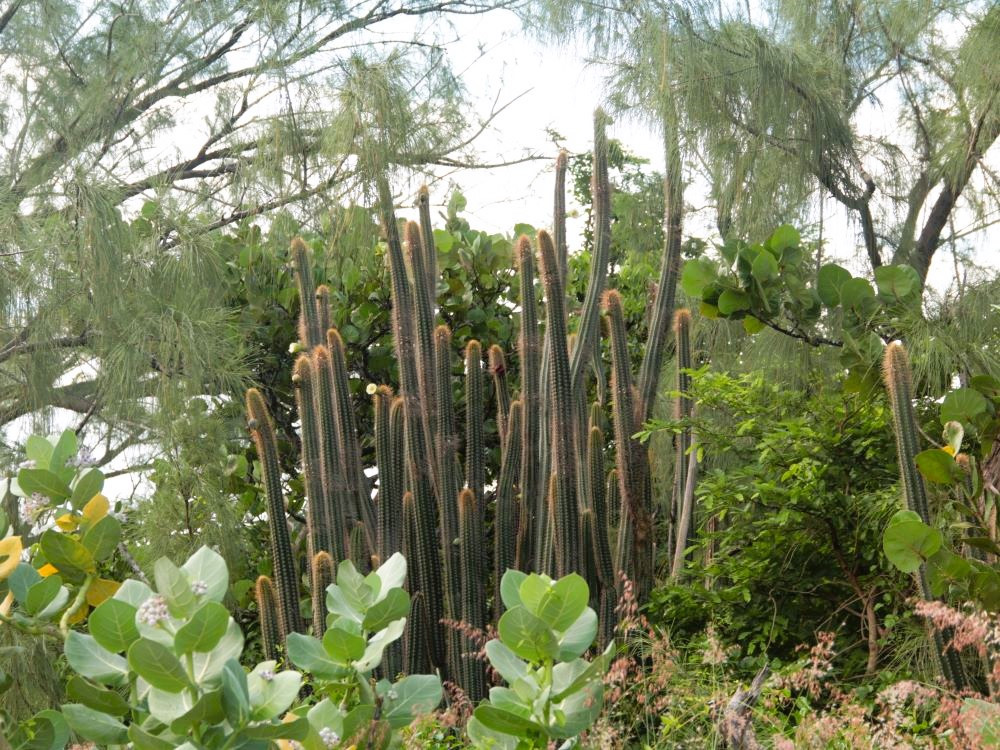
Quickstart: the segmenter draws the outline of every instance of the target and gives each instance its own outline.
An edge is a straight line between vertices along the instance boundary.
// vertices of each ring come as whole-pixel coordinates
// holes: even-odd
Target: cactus
[[[507,432],[503,450],[503,458],[497,483],[496,504],[494,523],[494,554],[493,558],[494,588],[494,619],[498,620],[504,609],[499,588],[502,577],[506,570],[514,568],[516,563],[518,546],[524,542],[519,535],[522,528],[517,522],[518,511],[515,502],[515,482],[519,472],[521,457],[520,443],[521,439],[522,403],[519,399],[511,404],[507,423],[510,428]]]
[[[324,497],[321,454],[321,438],[313,406],[315,395],[313,372],[310,357],[304,353],[296,359],[292,381],[296,389],[296,401],[302,427],[302,469],[307,502],[308,555],[313,556],[321,551],[332,552],[331,523]]]
[[[535,558],[542,550],[547,528],[545,500],[536,439],[540,428],[539,412],[542,407],[539,392],[540,349],[536,306],[533,252],[529,238],[522,236],[517,242],[515,254],[520,275],[520,296],[521,308],[519,348],[521,383],[521,400],[523,405],[521,477],[520,482],[522,502],[520,523],[524,526],[523,536],[525,543],[519,551],[518,566],[522,571],[533,567],[537,570],[542,569]]]
[[[919,432],[913,406],[913,389],[908,355],[902,343],[894,342],[886,346],[883,363],[883,374],[891,404],[904,499],[907,509],[916,512],[924,523],[930,525],[931,521],[925,486],[916,464],[916,456],[919,451]],[[935,657],[941,674],[956,690],[961,691],[968,683],[957,650],[950,648],[946,645],[951,639],[950,633],[932,629],[932,638]],[[916,575],[922,598],[928,602],[934,599],[926,574],[926,566],[922,563]]]
[[[644,447],[633,437],[637,430],[634,394],[629,367],[629,357],[621,298],[617,291],[611,290],[604,296],[610,329],[612,364],[611,385],[618,474],[623,509],[627,509],[633,542],[633,563],[637,593],[641,597],[651,590],[653,582],[653,551],[651,501],[649,497],[648,468]]]
[[[312,556],[310,567],[310,577],[313,625],[313,636],[321,639],[326,628],[326,589],[335,579],[335,568],[333,560],[327,552],[321,551]]]
[[[291,251],[295,276],[300,294],[300,302],[299,337],[302,344],[308,350],[323,342],[323,330],[320,326],[320,316],[316,303],[316,292],[312,274],[312,268],[309,258],[309,250],[301,238],[296,237],[291,243]]]
[[[497,408],[496,423],[501,449],[504,450],[506,445],[508,425],[508,417],[510,409],[510,394],[508,388],[506,373],[507,369],[506,363],[502,349],[496,345],[491,345],[488,354],[488,368],[493,380]]]
[[[608,273],[610,211],[604,115],[595,117],[594,198],[595,242],[590,281],[573,336],[569,335],[566,290],[565,190],[566,154],[557,159],[553,238],[540,231],[535,249],[527,236],[517,239],[515,255],[519,273],[520,332],[513,379],[501,348],[491,346],[487,360],[495,394],[500,463],[489,466],[496,452],[483,428],[486,398],[481,344],[472,340],[465,345],[464,421],[455,418],[455,353],[449,328],[436,325],[436,254],[426,187],[417,194],[418,223],[408,222],[403,244],[385,177],[376,177],[391,287],[393,340],[400,373],[395,398],[389,386],[379,386],[374,394],[378,502],[372,500],[355,423],[345,347],[337,331],[330,328],[329,289],[314,289],[308,247],[297,239],[291,248],[302,304],[300,334],[306,352],[296,360],[293,377],[302,429],[302,466],[307,505],[307,548],[299,553],[310,565],[313,629],[322,630],[325,583],[329,566],[351,556],[362,570],[401,549],[408,558],[412,607],[401,649],[385,654],[384,673],[440,671],[476,698],[486,690],[482,665],[462,656],[470,647],[441,621],[462,619],[476,627],[486,626],[486,586],[498,583],[509,566],[563,575],[580,570],[590,579],[603,643],[612,636],[620,573],[639,574],[639,590],[647,589],[652,566],[651,495],[647,452],[631,438],[647,411],[642,376],[638,391],[633,387],[619,298],[609,293],[608,315],[611,331],[615,461],[617,468],[605,477],[605,409],[608,385],[598,343],[601,298]],[[273,594],[277,639],[303,627],[298,607],[297,560],[285,515],[273,430],[260,395],[247,394],[250,421],[261,462],[271,524],[275,582]],[[493,540],[486,539],[487,477],[497,477],[496,500],[492,513]],[[536,261],[545,299],[545,342],[543,348],[536,290]],[[619,503],[623,507],[614,551],[609,544]],[[494,620],[503,613],[499,591],[494,587]],[[515,401],[508,389],[511,379],[521,384]]]
[[[302,632],[304,628],[299,609],[299,578],[295,556],[292,547],[286,517],[276,439],[272,420],[263,397],[259,390],[252,388],[247,391],[246,398],[248,425],[260,459],[262,476],[267,503],[272,559],[274,567],[278,631],[281,643],[292,632]]]
[[[538,233],[538,243],[541,273],[548,310],[548,325],[551,332],[550,377],[552,404],[551,430],[553,446],[552,457],[555,502],[551,516],[554,524],[552,531],[556,576],[561,577],[581,569],[581,538],[575,481],[576,471],[573,420],[573,402],[570,364],[567,354],[563,286],[560,278],[555,250],[549,234],[543,230]]]
[[[254,587],[258,606],[262,647],[265,658],[269,660],[274,660],[278,658],[281,638],[275,589],[272,580],[266,576],[259,576]]]
[[[461,616],[463,624],[481,632],[485,632],[485,602],[483,582],[481,523],[475,493],[466,487],[458,497],[458,513],[460,533],[461,587]],[[478,650],[478,645],[463,637],[464,647],[460,655],[462,684],[467,696],[475,703],[486,697],[484,664],[468,652]]]

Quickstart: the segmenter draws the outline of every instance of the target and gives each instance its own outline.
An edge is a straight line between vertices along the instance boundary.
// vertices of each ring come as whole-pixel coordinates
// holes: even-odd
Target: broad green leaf
[[[335,625],[325,631],[322,641],[325,651],[333,661],[344,664],[358,660],[363,656],[367,644],[362,636],[348,631]]]
[[[903,572],[912,573],[918,570],[923,562],[936,553],[942,544],[942,535],[939,531],[923,523],[915,512],[904,510],[896,513],[891,520],[883,536],[883,549],[890,562]]]
[[[553,634],[543,621],[531,614],[525,606],[518,605],[505,612],[498,624],[498,630],[501,640],[518,656],[531,662],[540,662],[547,658],[554,658],[558,650],[558,644]]]
[[[80,675],[104,684],[117,686],[124,683],[128,675],[128,666],[124,658],[103,648],[92,636],[71,630],[66,639],[64,646],[64,652],[70,667]]]
[[[241,731],[241,735],[251,739],[269,739],[274,740],[281,739],[295,741],[304,741],[308,737],[310,728],[309,721],[304,717],[290,721],[285,721],[269,723],[256,723]]]
[[[322,680],[337,680],[345,674],[345,670],[332,661],[320,641],[315,638],[297,633],[290,633],[287,638],[286,646],[288,657],[295,666]]]
[[[387,592],[383,592],[385,596],[369,608],[362,623],[362,627],[368,631],[379,631],[393,621],[408,616],[410,607],[410,598],[408,593],[400,588],[394,588]]]
[[[124,716],[129,710],[129,706],[126,700],[117,692],[95,684],[77,675],[73,675],[69,680],[66,686],[67,697],[77,703],[81,703],[94,710],[114,716]]]
[[[128,728],[128,738],[134,746],[136,750],[175,750],[174,743],[166,740],[161,739],[145,731],[135,724],[131,724]]]
[[[943,596],[947,595],[951,586],[956,585],[965,590],[973,573],[973,567],[963,558],[942,547],[932,556],[928,560],[926,565],[927,577],[932,593],[936,596]]]
[[[550,594],[541,601],[537,610],[536,615],[552,629],[558,631],[563,631],[569,628],[586,611],[589,598],[589,588],[586,582],[580,575],[573,573],[557,580],[550,590]]]
[[[915,462],[919,471],[924,478],[934,483],[943,484],[953,484],[961,477],[963,472],[953,457],[943,450],[935,448],[922,451],[916,455]]]
[[[169,559],[162,557],[154,565],[154,576],[157,589],[160,595],[164,597],[169,607],[171,615],[180,618],[187,617],[194,609],[197,602],[197,598],[192,591],[188,579]]]
[[[82,540],[83,545],[90,553],[94,560],[100,562],[108,559],[115,550],[121,538],[122,527],[119,521],[111,516],[104,516],[85,533]]]
[[[401,679],[391,687],[384,698],[382,716],[394,728],[401,728],[410,724],[416,716],[433,711],[441,703],[442,689],[440,679],[435,675],[411,675]]]
[[[829,263],[822,266],[818,271],[816,289],[822,303],[828,307],[837,307],[841,302],[841,290],[844,284],[853,277],[851,273],[842,267],[834,263]]]
[[[223,637],[227,629],[229,621],[229,612],[225,607],[215,601],[208,601],[203,604],[177,632],[174,639],[175,650],[180,654],[184,654],[192,652],[207,652],[213,649]]]
[[[509,609],[522,604],[519,593],[521,584],[528,575],[521,571],[513,569],[508,569],[502,577],[500,591],[502,600],[506,608]]]
[[[211,725],[221,723],[225,717],[225,713],[223,709],[221,691],[213,691],[207,693],[203,693],[190,709],[182,715],[173,720],[170,724],[171,731],[178,735],[185,736],[193,725],[201,723]]]
[[[960,388],[949,392],[945,397],[940,407],[940,417],[942,424],[953,421],[969,424],[974,422],[976,418],[988,411],[989,405],[985,397],[978,391],[971,388]]]
[[[111,716],[93,709],[81,704],[66,704],[61,707],[61,711],[67,722],[73,731],[84,739],[105,745],[124,744],[127,740],[127,728],[119,721]]]
[[[39,543],[48,563],[52,564],[66,579],[72,582],[79,582],[85,575],[95,573],[96,565],[91,553],[82,544],[66,534],[57,531],[53,529],[48,529],[42,535]]]
[[[78,510],[82,508],[96,495],[100,493],[103,488],[105,478],[102,472],[95,468],[90,468],[81,475],[76,481],[72,488],[72,494],[70,500],[73,508]]]
[[[153,596],[153,591],[148,585],[140,581],[133,579],[126,579],[111,598],[131,604],[136,609]]]
[[[53,449],[50,459],[49,466],[51,470],[56,471],[65,466],[67,460],[78,453],[78,443],[76,433],[72,430],[68,429],[63,431],[55,443]]]
[[[771,253],[765,250],[759,253],[753,261],[751,268],[751,272],[754,278],[760,282],[767,282],[772,280],[777,277],[779,269],[777,260]]]
[[[406,619],[398,619],[369,639],[367,646],[362,657],[355,662],[355,668],[361,672],[366,672],[378,666],[381,662],[384,649],[403,635]]]
[[[406,560],[401,553],[397,552],[390,556],[375,572],[381,582],[381,587],[380,598],[385,596],[389,590],[402,587],[405,581],[407,570]]]
[[[501,641],[497,639],[491,639],[485,646],[486,652],[492,666],[509,685],[528,674],[529,665],[522,660]]]
[[[229,618],[226,631],[219,643],[210,651],[206,653],[200,652],[193,652],[194,676],[195,682],[202,687],[213,687],[220,682],[223,668],[226,662],[233,658],[238,659],[242,653],[245,640],[242,631],[232,618]]]
[[[517,736],[523,736],[527,733],[540,730],[542,728],[530,719],[512,712],[494,707],[488,703],[483,703],[475,709],[474,714],[475,718],[488,728],[501,733]]]
[[[713,262],[705,258],[697,258],[686,262],[683,267],[681,275],[681,287],[688,296],[695,298],[700,298],[706,286],[717,279],[717,268]]]
[[[128,666],[153,687],[171,693],[179,693],[189,686],[188,678],[180,662],[170,649],[162,644],[141,637],[128,648]]]
[[[299,672],[288,670],[275,673],[276,661],[259,663],[247,677],[252,720],[258,721],[274,719],[285,713],[295,699],[301,687],[302,677]]]
[[[563,633],[558,642],[557,658],[562,661],[568,661],[576,658],[583,654],[593,643],[597,633],[598,625],[598,618],[595,611],[587,607],[572,625]]]
[[[221,682],[222,688],[222,706],[231,725],[238,725],[247,720],[250,710],[249,690],[245,672],[237,659],[230,659],[223,665]]]
[[[840,294],[841,304],[846,308],[852,308],[858,315],[863,315],[875,301],[875,293],[871,285],[865,278],[852,278],[845,281],[840,288]]]
[[[72,492],[67,484],[54,473],[48,469],[30,468],[19,469],[18,476],[18,483],[22,491],[27,495],[37,492],[53,500],[62,501],[71,497]]]
[[[721,294],[716,305],[720,313],[727,316],[737,312],[749,309],[750,305],[750,299],[749,295],[741,290],[726,289]]]
[[[29,588],[42,579],[42,577],[29,562],[19,562],[7,579],[7,584],[10,590],[14,595],[18,602],[25,604]]]
[[[489,750],[518,750],[519,747],[523,747],[520,736],[496,731],[483,724],[474,714],[467,723],[466,731],[475,748],[489,748]]]
[[[800,241],[800,233],[791,225],[786,224],[776,228],[767,241],[767,245],[773,250],[780,253],[786,249],[794,247],[798,245]]]
[[[148,692],[147,699],[150,714],[159,721],[168,725],[185,714],[193,708],[195,701],[190,691],[184,690],[177,692],[165,691],[155,687],[151,687]]]
[[[62,588],[62,579],[57,575],[53,575],[35,582],[28,591],[24,606],[28,613],[33,616],[37,615],[56,599]]]
[[[92,612],[89,619],[89,628],[92,636],[103,647],[112,652],[122,652],[128,649],[131,644],[139,639],[139,632],[135,624],[137,609],[127,602],[112,598],[105,601]]]
[[[31,435],[26,439],[25,450],[26,456],[29,460],[34,462],[36,468],[42,468],[46,469],[50,468],[51,459],[54,449],[54,444],[44,437],[36,435]]]
[[[551,700],[555,702],[561,701],[573,693],[579,690],[588,682],[592,680],[602,679],[610,664],[615,652],[616,645],[613,640],[606,648],[604,652],[582,670],[575,674],[569,684],[554,691]]]
[[[217,602],[221,602],[225,596],[229,582],[229,576],[227,567],[223,558],[216,552],[207,547],[203,546],[195,552],[181,568],[183,572],[191,583],[200,582],[206,586],[206,591],[201,598]]]
[[[907,265],[886,265],[875,269],[874,274],[880,298],[887,301],[901,300],[920,290],[921,284],[917,272],[911,267]]]

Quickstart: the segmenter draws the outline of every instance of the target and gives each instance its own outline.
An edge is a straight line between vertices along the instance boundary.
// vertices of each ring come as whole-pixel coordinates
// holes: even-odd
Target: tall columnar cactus
[[[576,471],[574,436],[574,416],[571,372],[567,352],[563,286],[561,282],[555,250],[549,234],[543,230],[538,233],[540,267],[548,310],[548,325],[551,332],[550,371],[550,391],[552,398],[551,432],[553,445],[552,456],[552,473],[555,501],[552,519],[555,524],[552,531],[556,576],[561,577],[581,569],[581,533],[575,483]]]
[[[485,483],[485,442],[483,425],[485,416],[485,388],[482,364],[482,349],[479,341],[471,340],[466,345],[465,360],[466,382],[466,486],[473,491],[477,504],[482,502]]]
[[[539,388],[540,346],[536,306],[533,250],[529,239],[523,236],[518,239],[515,252],[520,276],[520,300],[521,306],[519,347],[521,386],[521,398],[523,405],[521,478],[520,483],[522,501],[521,520],[524,530],[518,552],[518,567],[523,570],[531,567],[541,553],[548,526],[543,478],[540,472],[538,443],[536,441],[540,427],[539,413],[542,408]]]
[[[352,511],[354,507],[345,476],[340,444],[343,438],[336,410],[333,366],[328,347],[318,344],[312,351],[311,358],[315,417],[320,426],[320,455],[322,471],[323,504],[330,523],[331,554],[337,561],[346,557],[348,525],[354,520]]]
[[[330,292],[329,287],[325,285],[320,285],[316,290],[315,294],[317,313],[320,330],[322,332],[328,331],[332,327],[330,301]]]
[[[402,516],[403,475],[402,436],[402,400],[394,399],[391,388],[385,385],[377,387],[374,397],[375,446],[379,486],[377,514],[376,553],[381,563],[402,548],[402,530],[400,520]]]
[[[518,400],[511,403],[507,422],[509,426],[503,448],[503,457],[497,484],[494,524],[494,555],[493,559],[494,587],[494,619],[498,620],[503,608],[499,587],[504,571],[515,568],[519,533],[523,533],[523,527],[518,524],[518,511],[515,493],[515,485],[519,472],[521,457],[520,443],[521,443],[522,402]]]
[[[484,575],[482,548],[482,526],[474,492],[469,488],[464,488],[458,498],[458,506],[461,572],[461,618],[464,625],[484,633],[486,626]],[[463,687],[470,700],[477,702],[486,696],[484,664],[472,654],[478,650],[478,645],[464,637],[461,642],[460,669]]]
[[[299,609],[299,578],[296,557],[291,544],[281,483],[281,471],[273,422],[263,397],[259,390],[252,388],[247,391],[246,400],[249,429],[261,462],[261,471],[267,503],[272,558],[274,569],[279,636],[282,642],[291,632],[302,632],[304,628]]]
[[[908,355],[902,343],[894,342],[886,346],[883,363],[883,375],[891,403],[904,498],[907,509],[917,513],[925,524],[932,524],[923,478],[917,469],[916,458],[919,449],[919,432],[913,406],[913,389]],[[942,676],[959,691],[968,684],[957,650],[945,647],[950,639],[947,634],[932,628],[932,636],[935,654]],[[917,574],[921,596],[929,601],[934,599],[927,577],[925,565],[921,564]]]
[[[320,429],[313,404],[316,397],[311,359],[308,354],[302,354],[296,359],[292,379],[296,392],[296,402],[301,422],[302,444],[302,469],[307,502],[307,527],[310,556],[322,551],[336,554],[331,533],[333,526],[325,499],[322,475],[321,444]]]
[[[281,639],[276,593],[272,580],[266,576],[259,576],[255,585],[255,591],[259,617],[262,648],[266,660],[274,660],[278,658]]]
[[[652,514],[647,461],[645,457],[645,447],[632,437],[638,430],[634,393],[629,366],[629,357],[621,298],[617,291],[611,290],[604,296],[611,336],[612,372],[611,385],[617,458],[617,467],[623,508],[627,509],[632,532],[633,545],[633,562],[637,592],[640,597],[651,591],[653,581],[653,541]]]
[[[599,616],[599,637],[602,647],[612,638],[615,621],[615,606],[617,602],[614,563],[610,546],[604,466],[604,435],[592,414],[589,434],[587,458],[592,496],[591,507],[587,510],[591,514],[590,539],[586,541],[592,551],[595,572],[599,585],[593,588],[597,593],[597,609]]]

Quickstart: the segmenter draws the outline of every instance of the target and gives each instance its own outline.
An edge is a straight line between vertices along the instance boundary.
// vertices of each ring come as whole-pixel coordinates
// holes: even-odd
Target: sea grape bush
[[[466,727],[474,747],[513,750],[549,747],[551,741],[560,742],[559,748],[577,747],[580,735],[595,722],[603,706],[604,676],[615,648],[614,641],[591,663],[580,657],[593,645],[598,629],[598,615],[588,606],[589,588],[583,578],[573,573],[554,581],[549,576],[508,570],[502,578],[500,591],[506,610],[498,624],[499,638],[487,642],[485,649],[492,667],[509,685],[490,688],[489,698],[477,707]]]

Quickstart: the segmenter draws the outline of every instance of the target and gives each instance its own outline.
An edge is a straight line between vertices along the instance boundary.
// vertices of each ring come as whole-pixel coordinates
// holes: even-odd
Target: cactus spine
[[[254,587],[258,606],[263,653],[266,659],[273,660],[278,658],[281,638],[275,589],[272,580],[265,576],[259,576]]]
[[[916,467],[916,456],[919,450],[919,433],[913,407],[913,389],[908,355],[902,343],[892,342],[885,348],[883,367],[884,379],[891,402],[901,478],[905,503],[908,509],[917,513],[925,524],[931,524],[928,503],[923,479]],[[942,675],[959,692],[968,685],[957,650],[946,647],[951,634],[934,629],[932,635],[935,657]],[[925,565],[921,564],[917,576],[921,596],[928,601],[934,600],[927,578]]]
[[[299,610],[299,600],[298,571],[287,524],[274,426],[262,394],[255,387],[247,390],[246,399],[248,425],[260,459],[262,476],[267,503],[272,559],[274,567],[276,595],[276,606],[279,636],[282,643],[290,632],[302,632],[304,628]]]

